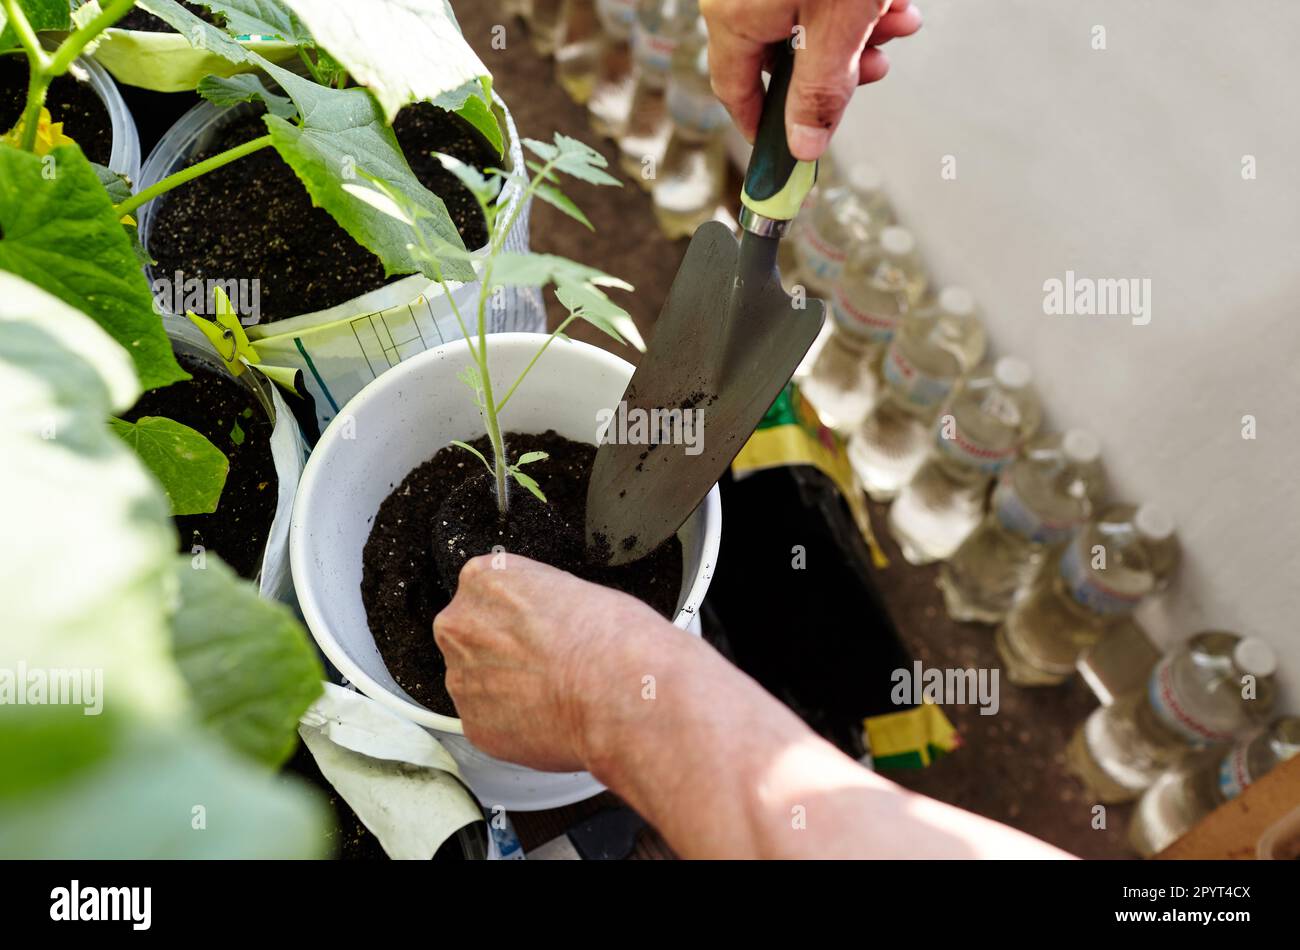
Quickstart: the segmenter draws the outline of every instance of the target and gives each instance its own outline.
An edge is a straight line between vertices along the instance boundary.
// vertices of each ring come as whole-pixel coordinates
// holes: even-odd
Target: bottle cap
[[[1277,655],[1269,643],[1258,637],[1248,637],[1241,640],[1233,650],[1233,662],[1243,672],[1257,676],[1271,676],[1277,669]]]
[[[862,194],[879,191],[883,185],[883,175],[877,166],[867,162],[858,162],[850,167],[847,177],[848,184],[853,191]]]
[[[1097,437],[1089,430],[1077,428],[1068,430],[1063,437],[1062,448],[1065,455],[1072,461],[1082,464],[1088,464],[1097,460],[1100,455],[1100,443]]]
[[[996,380],[999,384],[1008,389],[1021,389],[1029,385],[1033,377],[1032,371],[1027,362],[1019,358],[1008,356],[999,359],[995,365],[994,374]]]
[[[1137,509],[1134,520],[1134,524],[1139,534],[1150,540],[1157,541],[1164,541],[1174,534],[1174,523],[1172,517],[1160,506],[1153,504],[1144,504]]]
[[[911,232],[901,227],[893,226],[882,229],[880,233],[879,242],[882,249],[887,255],[894,257],[901,257],[909,255],[915,250],[915,239]]]
[[[975,311],[975,303],[973,295],[965,288],[954,286],[943,288],[939,296],[940,309],[949,314],[960,317],[971,316]]]

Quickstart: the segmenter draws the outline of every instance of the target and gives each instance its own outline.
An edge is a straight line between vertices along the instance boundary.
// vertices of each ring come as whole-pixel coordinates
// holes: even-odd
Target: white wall
[[[1182,0],[1090,0],[920,0],[927,22],[917,37],[887,46],[894,67],[885,82],[860,90],[833,147],[838,161],[867,157],[883,168],[901,218],[915,229],[937,280],[969,286],[986,309],[994,351],[1026,356],[1035,368],[1052,426],[1091,426],[1101,437],[1116,497],[1164,502],[1176,517],[1187,557],[1174,590],[1140,617],[1160,643],[1212,626],[1265,637],[1279,649],[1289,711],[1300,711],[1300,612],[1298,387],[1300,364],[1300,5],[1290,0],[1260,0],[1228,5]],[[1151,278],[1153,319],[1144,327],[1121,317],[1045,316],[1043,283],[1068,271],[1091,277]],[[955,156],[957,179],[945,182],[939,173],[945,155]],[[1258,439],[1242,440],[1244,414],[1257,417]],[[1242,180],[1242,157],[1256,156],[1257,180]],[[1096,25],[1106,28],[1106,50],[1091,48]]]

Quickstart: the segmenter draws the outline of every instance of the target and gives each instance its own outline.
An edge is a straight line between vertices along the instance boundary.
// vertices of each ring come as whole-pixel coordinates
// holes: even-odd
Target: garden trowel
[[[770,81],[741,198],[740,240],[723,224],[709,221],[695,232],[657,321],[652,339],[613,417],[605,426],[589,484],[586,528],[589,548],[618,565],[646,555],[681,527],[737,455],[817,337],[824,318],[823,301],[787,295],[781,284],[776,264],[779,242],[815,181],[816,163],[795,161],[788,148],[783,119],[794,57],[787,43],[773,46]]]

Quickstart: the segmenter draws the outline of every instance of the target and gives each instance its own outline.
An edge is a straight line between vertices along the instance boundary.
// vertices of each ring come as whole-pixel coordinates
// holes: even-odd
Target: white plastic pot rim
[[[74,61],[73,74],[81,73],[105,106],[110,120],[112,142],[108,166],[110,170],[124,176],[133,184],[138,181],[141,170],[141,154],[138,131],[133,118],[114,81],[104,69],[93,60],[82,57]]]

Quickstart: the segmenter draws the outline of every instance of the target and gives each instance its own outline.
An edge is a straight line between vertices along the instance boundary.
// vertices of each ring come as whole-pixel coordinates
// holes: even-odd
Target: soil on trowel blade
[[[88,82],[79,81],[69,73],[53,80],[47,94],[46,106],[53,122],[63,123],[63,134],[75,141],[91,162],[106,166],[110,160],[112,148],[112,126],[107,108]],[[0,133],[7,132],[19,122],[26,104],[29,70],[26,58],[19,55],[2,55],[0,59]]]
[[[260,322],[269,322],[329,308],[390,283],[379,258],[353,240],[326,210],[314,206],[309,192],[273,147],[266,147],[173,190],[158,204],[148,241],[155,276],[170,279],[179,270],[187,280],[258,279]],[[445,152],[480,169],[500,165],[500,157],[477,131],[459,117],[424,102],[402,109],[392,126],[410,166],[423,185],[442,199],[467,248],[477,248],[486,243],[486,224],[474,197],[431,153]],[[260,115],[249,113],[223,126],[217,141],[191,159],[194,164],[268,133]]]
[[[675,535],[642,560],[615,567],[587,559],[585,548],[586,493],[596,448],[549,432],[531,435],[514,433],[506,435],[507,455],[512,463],[524,452],[545,451],[550,457],[523,467],[537,481],[548,502],[544,505],[515,483],[510,492],[511,515],[504,526],[498,521],[492,484],[479,460],[463,449],[449,445],[409,474],[380,506],[363,553],[362,594],[369,624],[379,650],[395,680],[416,700],[439,714],[457,715],[444,684],[445,663],[433,639],[432,620],[454,594],[442,578],[455,576],[464,561],[501,545],[506,551],[549,563],[589,580],[632,594],[669,619],[675,615],[682,577],[682,550]],[[486,436],[471,444],[490,458]]]
[[[146,392],[123,418],[133,422],[144,416],[162,416],[196,429],[227,456],[230,470],[215,513],[186,515],[173,518],[179,533],[179,551],[190,554],[198,544],[207,553],[216,553],[244,578],[254,579],[260,569],[278,498],[278,482],[270,445],[273,425],[256,396],[227,374],[211,369],[208,365],[185,354],[178,354],[178,362],[194,379]]]

